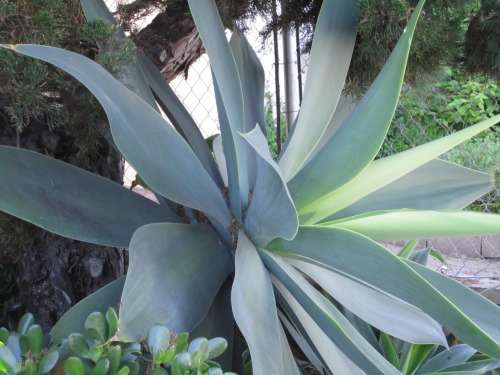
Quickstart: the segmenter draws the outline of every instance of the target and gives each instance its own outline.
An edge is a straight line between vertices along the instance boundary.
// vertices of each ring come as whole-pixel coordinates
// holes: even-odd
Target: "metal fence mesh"
[[[443,136],[477,122],[481,119],[493,114],[500,113],[500,93],[498,82],[460,79],[458,73],[444,68],[441,74],[427,78],[416,87],[405,87],[401,96],[397,110],[388,135],[388,139],[384,144],[379,156],[386,156],[427,142]],[[485,278],[493,280],[500,277],[500,236],[487,236],[483,237],[456,238],[420,241],[417,248],[432,247],[444,253],[447,263],[433,261],[433,267],[452,277],[473,279],[469,283]],[[495,178],[495,189],[468,207],[476,211],[500,213],[500,126],[445,154],[442,158],[470,168],[481,170],[493,174]],[[179,77],[171,82],[171,86],[189,111],[206,137],[218,133],[218,120],[208,58],[204,56],[189,69],[188,78]],[[275,68],[272,47],[262,51],[261,46],[256,46],[257,53],[263,62],[266,75],[266,114],[276,117]],[[136,173],[128,166],[124,185],[130,187]],[[404,243],[385,244],[390,248],[399,249]],[[148,192],[138,186],[134,190],[144,194]],[[303,62],[305,72],[307,68],[307,57]],[[271,126],[277,122],[271,118]],[[115,1],[111,0],[108,5],[112,5]]]

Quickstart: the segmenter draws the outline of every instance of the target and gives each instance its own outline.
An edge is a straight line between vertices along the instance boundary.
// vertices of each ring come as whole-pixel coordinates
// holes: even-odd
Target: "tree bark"
[[[156,16],[152,22],[138,33],[134,40],[137,45],[156,65],[166,80],[169,82],[177,76],[183,74],[187,78],[189,68],[205,51],[200,37],[193,20],[190,16],[187,1],[180,1],[169,4],[166,11]]]

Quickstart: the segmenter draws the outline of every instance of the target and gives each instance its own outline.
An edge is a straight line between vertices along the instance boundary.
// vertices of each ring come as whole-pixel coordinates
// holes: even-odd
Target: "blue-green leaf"
[[[255,186],[249,206],[246,215],[244,226],[254,243],[265,245],[275,238],[279,237],[287,239],[292,239],[296,233],[298,228],[298,220],[296,210],[285,183],[280,173],[279,167],[273,160],[269,152],[266,139],[257,125],[252,132],[243,135],[244,138],[255,151],[257,177]]]
[[[163,324],[174,332],[189,332],[204,318],[223,282],[233,270],[231,254],[211,228],[205,225],[192,225],[164,223],[144,226],[134,233],[130,247],[130,264],[122,297],[122,305],[120,313],[120,337],[126,340],[134,340],[146,335],[150,327],[156,324]]]
[[[250,44],[245,37],[242,31],[235,29],[230,39],[230,47],[234,57],[241,83],[244,106],[244,132],[250,132],[257,124],[260,128],[262,133],[266,134],[266,126],[264,116],[264,102],[265,80],[264,70],[260,61]]]
[[[210,177],[189,146],[179,134],[157,112],[119,82],[95,62],[75,53],[52,47],[29,45],[8,46],[20,53],[41,59],[57,66],[72,75],[88,88],[97,98],[106,112],[110,123],[114,140],[123,155],[151,188],[165,197],[183,205],[205,212],[224,226],[229,227],[231,218],[224,199],[218,187]]]
[[[163,111],[180,134],[185,138],[204,167],[207,172],[218,185],[219,187],[223,187],[222,180],[211,152],[199,128],[191,116],[177,96],[149,58],[138,52],[138,62],[144,74],[146,80],[156,96],[158,103]]]
[[[357,2],[350,0],[328,0],[323,2],[316,25],[302,104],[296,123],[293,135],[289,137],[288,144],[280,160],[280,166],[283,170],[287,181],[291,179],[304,163],[319,141],[333,116],[344,85],[356,38],[356,29],[357,23],[355,15]]]
[[[236,321],[244,336],[250,350],[254,375],[282,374],[299,375],[298,369],[294,363],[290,348],[282,332],[282,328],[278,319],[275,299],[271,279],[255,247],[241,230],[239,234],[235,260],[235,277],[231,295],[233,312]]]
[[[500,309],[488,300],[455,281],[410,261],[404,261],[380,245],[361,235],[340,228],[312,227],[300,227],[297,236],[291,241],[276,239],[268,245],[269,249],[284,257],[301,260],[361,281],[418,308],[440,323],[462,340],[478,350],[495,358],[500,358],[500,331],[496,318],[500,313]]]
[[[476,350],[469,346],[465,344],[462,344],[453,346],[447,351],[443,351],[435,356],[425,363],[416,373],[416,375],[440,371],[448,367],[466,362],[476,351]]]
[[[351,195],[345,194],[340,194],[336,197],[339,201],[340,206],[345,206],[341,199],[349,197],[348,203],[353,202],[345,208],[322,220],[326,222],[374,211],[398,209],[406,208],[411,209],[434,210],[461,209],[488,191],[492,188],[492,179],[490,175],[472,170],[458,165],[437,159],[434,159],[415,169],[407,174],[379,189],[374,188],[371,193],[357,201],[351,199]],[[314,217],[324,217],[328,212],[315,214],[311,217],[314,222]],[[356,197],[356,191],[352,191],[352,196]],[[356,186],[361,186],[361,179]],[[332,207],[334,212],[337,207]]]
[[[310,263],[290,258],[289,263],[312,278],[320,285],[334,298],[348,309],[373,326],[395,337],[409,342],[425,344],[432,343],[446,345],[446,339],[439,324],[418,308],[370,285],[344,274],[336,273]],[[411,322],[419,322],[414,324]]]
[[[339,211],[399,179],[434,159],[443,153],[496,124],[500,119],[500,115],[496,116],[484,120],[479,123],[447,136],[417,147],[372,162],[365,170],[336,190],[332,190],[327,194],[299,210],[300,223],[314,223]],[[419,204],[418,199],[408,200],[415,193],[417,197],[426,200],[429,192],[432,202],[436,202],[434,195],[439,193],[444,186],[440,185],[432,187],[424,193],[416,193],[417,188],[410,186],[407,194],[402,194],[410,203]],[[479,176],[479,172],[471,172],[476,174],[478,182],[475,187],[477,192],[489,184],[489,176]],[[452,204],[456,210],[455,205],[465,199],[460,197],[462,192],[452,194],[451,198],[444,198],[444,204]],[[446,162],[434,163],[427,171],[434,173],[443,168]],[[448,178],[452,178],[452,174],[456,173],[457,168],[449,167],[447,173]],[[459,182],[458,186],[463,187],[468,185]],[[468,200],[471,196],[470,191],[465,196]],[[429,181],[429,177],[425,177],[422,181]],[[400,188],[402,184],[397,184],[394,188]],[[397,208],[415,208],[406,206]],[[462,167],[461,170],[465,173],[466,169]],[[397,197],[391,197],[394,202]],[[401,191],[396,190],[400,196]],[[472,173],[466,173],[469,177]],[[486,192],[490,188],[486,187]],[[432,171],[438,165],[436,170]]]
[[[268,268],[277,279],[273,281],[289,306],[286,310],[292,309],[303,326],[332,373],[364,373],[372,375],[387,375],[392,374],[399,375],[400,373],[395,369],[366,341],[337,309],[307,281],[303,277],[300,273],[278,256],[262,251],[261,256]]]
[[[149,223],[166,221],[179,222],[180,218],[167,209],[107,179],[51,158],[26,150],[4,146],[0,146],[0,169],[4,175],[0,186],[0,209],[60,235],[83,241],[118,247],[127,247],[135,230],[141,226]]]
[[[250,132],[255,126],[259,126],[263,134],[266,134],[266,126],[264,116],[264,104],[265,74],[261,63],[250,44],[240,30],[235,29],[230,40],[230,47],[234,57],[241,83],[243,98],[244,132]],[[247,173],[249,189],[254,188],[256,177],[256,162],[253,151],[245,145],[239,152],[246,152],[246,169],[242,172]],[[242,140],[236,137],[236,143]]]
[[[394,113],[397,103],[403,80],[405,68],[412,37],[423,4],[421,0],[416,7],[410,20],[403,34],[383,69],[363,98],[346,120],[329,141],[295,176],[289,183],[290,192],[299,210],[320,199],[335,189],[347,183],[367,167],[374,158],[383,142]],[[329,174],[325,171],[335,171]]]
[[[235,59],[227,41],[226,35],[214,0],[206,0],[202,1],[188,0],[189,6],[205,48],[209,54],[214,80],[215,91],[220,93],[220,98],[217,103],[223,139],[222,139],[228,165],[230,188],[236,189],[241,199],[238,205],[234,196],[230,196],[236,220],[241,223],[240,206],[246,204],[248,196],[249,186],[247,171],[247,145],[241,138],[237,136],[237,132],[245,133],[245,120],[242,85]],[[238,186],[231,182],[233,178],[237,179]]]
[[[226,176],[226,184],[229,190],[228,195],[232,210],[236,220],[241,224],[242,218],[242,211],[248,200],[243,190],[248,189],[248,180],[239,180],[246,178],[246,168],[240,168],[240,165],[243,166],[236,144],[235,137],[240,138],[232,129],[223,103],[219,87],[214,74],[212,74],[215,95],[221,133],[220,139],[221,143],[218,154],[223,155],[224,164],[219,166],[220,169],[225,168],[226,172],[221,172],[221,174]],[[242,139],[238,141],[244,141]],[[222,159],[219,155],[221,161]]]

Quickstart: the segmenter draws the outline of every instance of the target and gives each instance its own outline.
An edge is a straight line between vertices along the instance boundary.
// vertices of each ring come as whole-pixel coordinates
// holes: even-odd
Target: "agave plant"
[[[436,159],[442,153],[500,121],[497,116],[431,143],[383,159],[373,160],[384,139],[397,104],[411,40],[423,3],[418,4],[404,33],[376,81],[353,109],[342,104],[341,94],[356,36],[355,0],[325,0],[317,22],[302,106],[291,135],[277,163],[270,156],[264,132],[264,73],[258,59],[241,32],[234,31],[228,43],[214,0],[189,0],[191,11],[212,64],[221,134],[214,142],[214,158],[196,125],[152,64],[139,54],[133,78],[138,85],[129,89],[92,61],[68,51],[37,45],[9,45],[4,47],[51,63],[75,76],[92,91],[106,111],[116,146],[157,196],[159,205],[93,174],[28,151],[1,146],[0,167],[4,175],[0,187],[0,209],[59,234],[84,241],[130,249],[130,267],[126,278],[116,281],[74,307],[52,330],[54,341],[81,327],[89,312],[107,309],[108,305],[120,302],[119,338],[130,341],[146,335],[150,327],[162,323],[174,332],[193,332],[198,336],[227,338],[230,349],[222,365],[231,368],[231,352],[238,358],[237,324],[250,350],[254,374],[300,374],[288,341],[293,340],[322,374],[402,374],[360,334],[359,318],[391,336],[415,344],[447,345],[441,325],[482,353],[500,360],[500,310],[492,303],[453,280],[385,249],[381,241],[500,233],[500,216],[459,210],[492,188],[491,176]],[[104,14],[105,5],[97,1],[83,2],[89,18]],[[157,111],[156,102],[168,116],[168,122]]]

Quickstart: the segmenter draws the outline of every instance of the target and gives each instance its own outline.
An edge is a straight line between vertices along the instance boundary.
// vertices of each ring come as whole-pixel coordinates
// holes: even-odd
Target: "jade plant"
[[[302,105],[297,120],[276,163],[271,157],[265,137],[263,68],[243,34],[235,28],[228,43],[214,0],[189,0],[191,12],[210,58],[217,102],[221,135],[214,140],[212,153],[193,120],[151,62],[139,53],[130,80],[125,86],[94,62],[69,51],[39,45],[4,45],[8,49],[47,61],[75,76],[96,96],[106,112],[116,146],[158,198],[154,203],[110,181],[41,155],[16,148],[0,147],[0,167],[3,173],[0,194],[0,209],[64,236],[99,244],[129,248],[130,260],[128,274],[79,303],[63,317],[50,333],[56,342],[75,330],[84,330],[84,319],[91,311],[105,311],[110,304],[120,304],[119,339],[134,341],[147,334],[150,327],[161,323],[174,332],[188,332],[197,336],[226,338],[229,347],[220,361],[224,370],[241,370],[239,331],[249,349],[253,374],[301,374],[291,344],[299,348],[320,373],[387,375],[402,373],[362,336],[356,321],[361,320],[393,337],[414,344],[448,345],[441,326],[481,353],[500,360],[500,308],[464,286],[407,258],[408,252],[397,256],[378,243],[385,241],[500,233],[500,216],[460,210],[492,188],[492,176],[437,159],[439,155],[499,122],[499,115],[448,136],[391,156],[374,160],[389,128],[399,97],[411,41],[419,16],[425,17],[423,0],[417,5],[402,36],[377,79],[355,107],[345,106],[340,98],[356,37],[355,0],[325,0],[318,18]],[[111,21],[103,1],[82,1],[88,18],[105,17]],[[160,116],[159,106],[169,119]]]
[[[58,343],[51,343],[49,335],[44,335],[40,326],[34,323],[34,316],[29,313],[24,315],[19,322],[17,330],[12,332],[0,327],[0,374],[18,375],[41,375],[63,371],[67,375],[132,375],[143,374],[166,375],[229,375],[233,373],[223,373],[218,363],[211,360],[222,354],[228,345],[224,338],[207,339],[199,337],[189,342],[189,333],[171,334],[167,327],[159,324],[151,327],[141,341],[123,342],[116,336],[118,329],[118,316],[115,309],[109,308],[105,314],[98,312],[91,313],[85,321],[84,333],[73,333]]]

